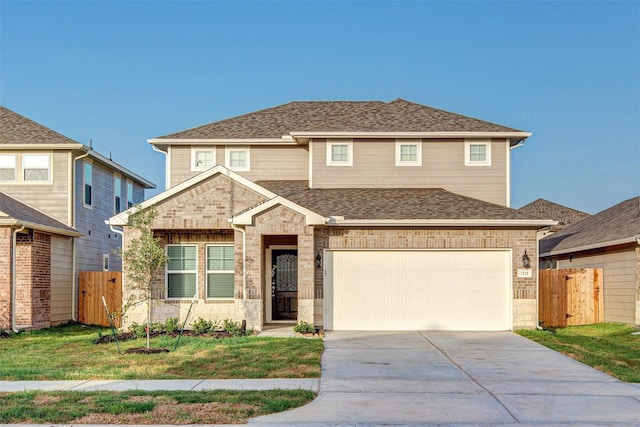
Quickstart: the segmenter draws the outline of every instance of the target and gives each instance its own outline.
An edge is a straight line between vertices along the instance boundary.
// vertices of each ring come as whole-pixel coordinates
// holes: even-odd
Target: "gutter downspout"
[[[170,188],[170,178],[169,173],[170,173],[168,152],[163,151],[158,148],[153,144],[151,144],[152,150],[161,153],[165,155],[165,190]]]
[[[243,314],[246,321],[246,260],[246,232],[244,228],[240,228],[233,224],[232,219],[228,219],[229,222],[233,230],[240,232],[242,235],[242,247],[243,271],[242,275],[243,285]]]
[[[71,176],[69,182],[71,196],[70,201],[70,207],[71,217],[70,226],[75,229],[76,227],[75,221],[76,219],[76,189],[74,183],[76,182],[75,178],[76,172],[76,161],[88,156],[92,150],[91,146],[86,153],[74,158],[71,163]],[[72,284],[71,307],[72,320],[77,322],[77,315],[76,315],[78,308],[76,303],[77,297],[76,286],[77,282],[76,277],[76,237],[73,237],[72,244],[72,270],[73,280]]]
[[[11,328],[14,333],[18,333],[19,331],[16,327],[15,322],[15,318],[17,293],[16,289],[17,285],[16,272],[17,271],[16,266],[17,257],[16,254],[17,238],[17,234],[25,229],[24,225],[17,229],[13,230],[12,235],[12,261],[11,288]]]

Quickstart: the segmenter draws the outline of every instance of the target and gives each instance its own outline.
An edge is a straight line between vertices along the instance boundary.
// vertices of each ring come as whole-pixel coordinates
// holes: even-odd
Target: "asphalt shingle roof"
[[[590,217],[566,227],[560,231],[545,238],[540,241],[540,253],[547,253],[551,251],[569,250],[576,248],[640,236],[640,196],[631,198]]]
[[[297,101],[231,118],[160,137],[170,139],[263,138],[279,138],[292,132],[340,132],[522,132],[515,129],[400,99],[386,103],[381,101]]]
[[[6,107],[0,106],[0,144],[79,144],[79,143],[44,126],[14,112]]]
[[[566,226],[580,221],[590,216],[590,214],[561,205],[541,198],[540,198],[518,209],[521,212],[545,219],[551,219],[558,222],[558,228],[562,228]]]
[[[0,219],[9,217],[15,219],[19,222],[27,222],[68,232],[77,233],[77,230],[30,206],[4,193],[0,192]]]

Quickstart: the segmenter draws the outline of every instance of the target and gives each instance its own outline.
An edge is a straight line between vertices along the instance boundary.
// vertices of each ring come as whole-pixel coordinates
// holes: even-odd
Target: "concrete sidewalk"
[[[0,392],[16,392],[33,390],[50,391],[111,391],[144,390],[148,391],[161,390],[186,390],[197,391],[221,389],[236,390],[302,389],[318,392],[319,384],[319,379],[243,379],[239,380],[227,379],[206,379],[204,380],[96,380],[58,381],[0,381]]]

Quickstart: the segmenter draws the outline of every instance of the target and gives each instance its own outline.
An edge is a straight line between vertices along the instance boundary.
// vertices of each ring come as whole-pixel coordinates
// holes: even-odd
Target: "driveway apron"
[[[640,425],[640,389],[637,385],[624,383],[609,376],[511,332],[349,332],[333,331],[326,334],[319,394],[311,404],[291,411],[252,419],[251,424],[272,423],[283,425],[359,425],[383,424],[409,425],[413,424],[536,425],[586,425],[591,424]]]

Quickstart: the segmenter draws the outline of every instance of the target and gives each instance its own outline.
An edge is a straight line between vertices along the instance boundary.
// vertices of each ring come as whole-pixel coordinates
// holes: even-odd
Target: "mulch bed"
[[[185,330],[182,335],[185,336],[195,336],[203,338],[212,338],[216,339],[233,337],[233,335],[225,331],[216,331],[208,333],[197,334],[191,330]],[[144,337],[138,337],[137,335],[130,332],[122,332],[117,335],[117,339],[121,342],[133,340],[140,338],[146,338]],[[102,344],[115,342],[115,339],[113,335],[104,335],[94,340],[94,344]],[[169,335],[177,339],[180,334],[179,332],[174,332]],[[154,332],[149,335],[153,338],[161,335],[161,333]]]

